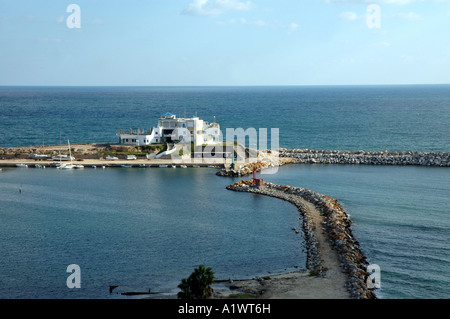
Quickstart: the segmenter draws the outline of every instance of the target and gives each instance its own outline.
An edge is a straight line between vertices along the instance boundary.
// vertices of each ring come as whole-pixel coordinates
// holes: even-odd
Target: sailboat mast
[[[69,154],[70,160],[72,165],[72,158],[71,154],[70,141],[68,140]]]

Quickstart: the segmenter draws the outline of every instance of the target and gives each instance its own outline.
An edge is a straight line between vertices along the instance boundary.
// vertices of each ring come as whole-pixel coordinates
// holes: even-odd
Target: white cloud
[[[342,12],[339,16],[341,19],[349,21],[353,21],[358,19],[362,17],[356,13],[351,11],[346,11],[348,12]]]
[[[257,20],[254,20],[250,21],[244,18],[237,19],[233,18],[225,22],[223,21],[221,21],[217,22],[217,25],[224,26],[239,24],[246,25],[261,27],[271,26],[269,25],[271,24],[261,19]]]
[[[394,17],[395,17],[407,20],[416,21],[422,20],[422,16],[421,15],[414,12],[402,12],[394,15]]]
[[[238,0],[193,0],[183,11],[182,13],[185,14],[201,16],[216,16],[224,13],[228,11],[247,11],[251,9],[253,5],[250,1],[245,2]]]
[[[297,23],[293,22],[289,24],[289,29],[292,31],[298,30],[297,29],[299,26]]]

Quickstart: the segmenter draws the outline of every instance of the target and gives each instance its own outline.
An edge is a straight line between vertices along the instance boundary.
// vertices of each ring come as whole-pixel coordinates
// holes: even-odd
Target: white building
[[[176,143],[174,142],[189,143],[194,142],[194,146],[205,144],[212,144],[220,141],[220,126],[217,122],[209,123],[204,121],[195,116],[188,118],[177,118],[176,115],[169,113],[164,113],[158,121],[158,126],[151,129],[145,130],[138,129],[136,130],[131,129],[128,131],[120,130],[117,134],[120,144],[129,145],[146,145],[158,143]]]

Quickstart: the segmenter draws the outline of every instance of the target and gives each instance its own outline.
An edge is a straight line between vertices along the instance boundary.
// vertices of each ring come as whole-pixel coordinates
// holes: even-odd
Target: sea
[[[226,190],[226,186],[240,179],[216,176],[217,168],[87,168],[83,170],[61,170],[44,168],[3,168],[0,172],[0,299],[121,299],[142,297],[122,295],[126,292],[153,292],[172,299],[179,290],[177,285],[201,264],[212,268],[217,280],[244,279],[305,268],[306,256],[303,234],[293,229],[301,229],[301,218],[295,206],[278,199]],[[227,128],[269,132],[269,146],[323,150],[406,151],[450,151],[450,85],[372,86],[190,87],[0,87],[0,147],[35,146],[65,143],[119,142],[116,133],[121,129],[154,127],[162,114],[169,112],[181,117],[197,116],[207,121],[219,123],[225,137]],[[370,264],[379,265],[380,288],[375,291],[379,299],[446,299],[450,297],[450,169],[438,167],[292,164],[280,167],[274,174],[260,174],[265,181],[311,189],[337,199],[350,216],[354,233]],[[73,271],[72,265],[78,265],[78,271]],[[81,288],[72,287],[75,281]]]

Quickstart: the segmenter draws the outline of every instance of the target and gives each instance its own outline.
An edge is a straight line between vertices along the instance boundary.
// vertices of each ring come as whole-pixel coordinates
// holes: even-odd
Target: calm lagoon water
[[[1,217],[0,236],[1,273],[0,298],[109,298],[109,285],[120,285],[119,291],[147,291],[176,292],[178,283],[201,263],[214,268],[218,279],[245,278],[260,274],[304,267],[303,237],[290,229],[300,226],[298,211],[288,203],[228,191],[224,188],[230,180],[217,177],[214,169],[181,169],[163,168],[131,169],[117,168],[62,171],[50,168],[42,169],[4,169],[1,174],[0,191]],[[82,275],[82,289],[69,290],[66,286],[66,267],[71,264],[79,264]]]

